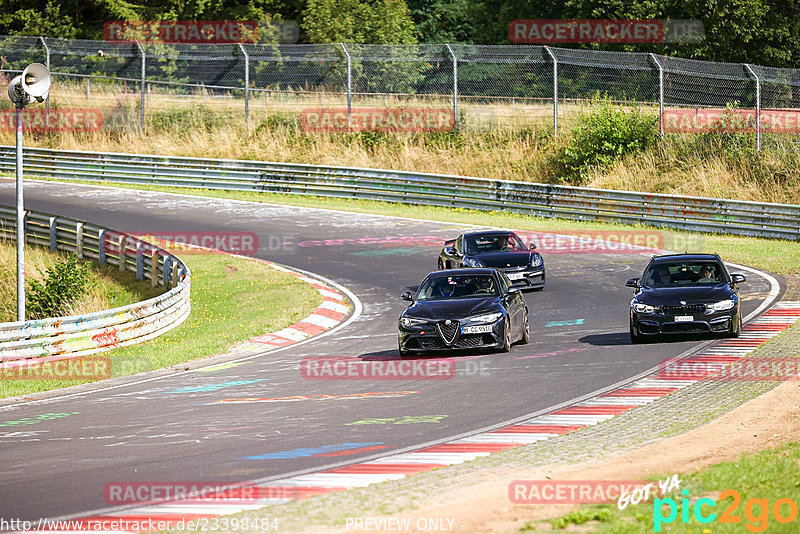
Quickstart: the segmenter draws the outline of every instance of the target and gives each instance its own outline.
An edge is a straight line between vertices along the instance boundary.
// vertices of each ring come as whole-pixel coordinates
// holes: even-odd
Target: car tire
[[[406,349],[399,348],[399,353],[401,358],[406,358],[410,357],[414,355],[413,351],[405,350]]]
[[[511,334],[510,321],[507,316],[504,327],[503,339],[503,343],[500,349],[501,352],[506,353],[510,351],[512,343],[511,338]]]
[[[735,330],[733,325],[731,326],[731,330],[728,335],[728,337],[732,338],[736,338],[740,337],[741,332],[742,328],[742,325],[741,312],[738,316],[737,324],[735,328]]]
[[[632,344],[642,344],[646,342],[643,336],[639,334],[635,326],[631,322],[630,327],[630,340]]]
[[[524,325],[523,328],[523,333],[521,339],[521,344],[525,345],[530,342],[530,335],[529,316],[527,308],[525,311]]]

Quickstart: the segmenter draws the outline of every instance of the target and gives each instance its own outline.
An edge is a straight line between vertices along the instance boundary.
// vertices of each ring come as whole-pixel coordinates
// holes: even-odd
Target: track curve
[[[254,480],[319,469],[470,433],[564,403],[644,372],[665,359],[701,348],[703,341],[674,342],[642,347],[630,345],[627,338],[627,309],[631,291],[623,286],[626,279],[640,274],[649,256],[638,254],[561,254],[547,256],[548,286],[543,292],[525,294],[532,317],[533,340],[528,346],[515,346],[511,353],[458,359],[456,376],[450,380],[319,381],[302,379],[298,361],[308,356],[355,356],[363,358],[396,359],[396,320],[405,305],[398,295],[436,267],[437,244],[462,232],[464,225],[93,186],[32,182],[26,184],[26,207],[88,220],[130,233],[167,233],[207,231],[256,232],[262,245],[257,256],[295,268],[315,272],[350,289],[363,304],[362,314],[332,334],[209,373],[182,372],[137,384],[0,408],[1,421],[17,420],[47,413],[78,413],[24,427],[4,428],[0,435],[3,457],[0,516],[24,519],[71,516],[108,508],[102,489],[110,481]],[[743,289],[745,314],[754,311],[773,289],[767,279],[754,274]],[[398,424],[374,421],[444,415],[436,421]],[[13,203],[13,184],[0,183],[0,203]],[[305,455],[308,449],[339,451],[334,455]],[[246,398],[271,399],[259,402],[228,403],[219,401]],[[390,236],[414,238],[383,243]]]

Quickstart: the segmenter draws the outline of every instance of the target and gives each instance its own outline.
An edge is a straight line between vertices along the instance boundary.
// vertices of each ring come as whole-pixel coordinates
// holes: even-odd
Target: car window
[[[453,275],[445,277],[434,277],[426,279],[421,285],[417,294],[417,300],[426,301],[493,296],[499,296],[500,289],[493,275]]]
[[[466,248],[465,252],[468,254],[476,254],[486,252],[509,251],[523,251],[527,250],[521,239],[513,233],[499,233],[495,234],[488,234],[466,237]]]
[[[509,288],[511,284],[510,280],[504,272],[497,270],[500,281],[502,292],[503,294],[507,293]]]
[[[456,251],[460,254],[462,250],[462,246],[463,236],[459,236],[456,241],[455,243],[455,247]]]
[[[719,262],[711,261],[679,262],[660,262],[652,264],[648,267],[643,277],[643,284],[652,287],[662,287],[696,285],[712,285],[721,283],[726,281],[723,267]]]

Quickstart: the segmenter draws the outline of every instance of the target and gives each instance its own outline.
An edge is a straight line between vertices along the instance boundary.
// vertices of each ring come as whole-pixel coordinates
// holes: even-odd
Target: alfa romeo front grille
[[[442,339],[447,345],[451,345],[454,341],[458,331],[459,327],[458,321],[450,321],[449,325],[444,321],[437,323],[437,328],[438,332]]]

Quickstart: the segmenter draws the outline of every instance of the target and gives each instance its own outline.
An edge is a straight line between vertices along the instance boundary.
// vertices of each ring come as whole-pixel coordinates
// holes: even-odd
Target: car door
[[[498,270],[497,272],[504,297],[510,320],[512,331],[516,331],[522,327],[524,318],[524,299],[520,291],[509,293],[512,284],[504,272]]]

